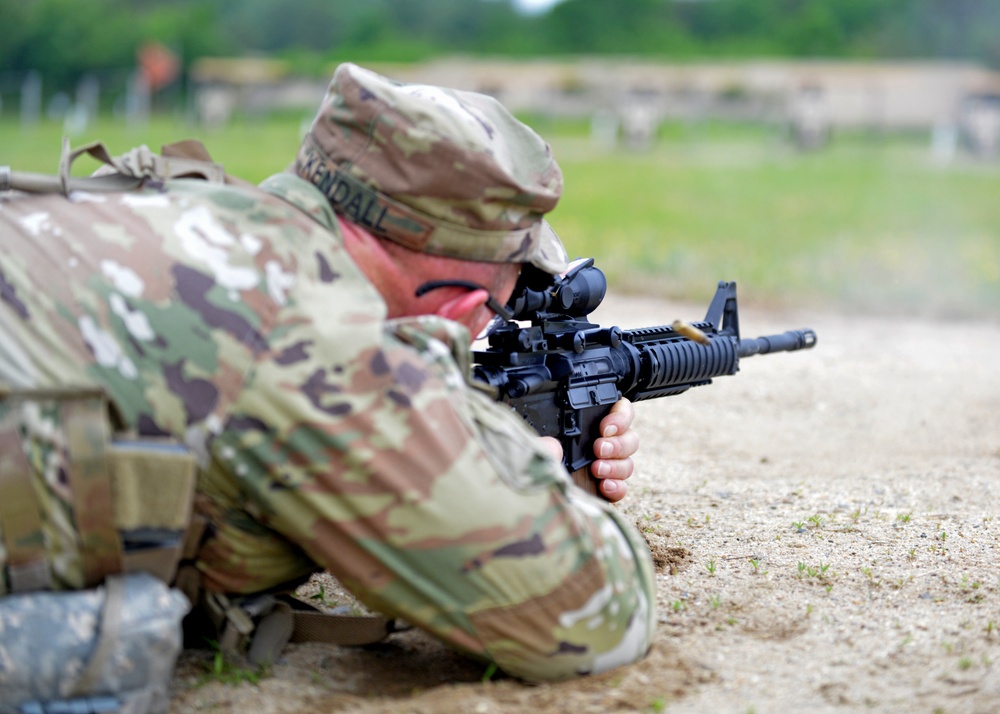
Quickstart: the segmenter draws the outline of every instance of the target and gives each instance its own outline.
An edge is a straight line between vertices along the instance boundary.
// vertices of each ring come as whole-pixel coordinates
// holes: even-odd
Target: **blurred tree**
[[[781,44],[789,53],[796,56],[833,56],[844,54],[845,49],[844,36],[840,24],[829,3],[822,0],[806,0],[780,27]]]
[[[0,44],[0,69],[26,72],[35,69],[43,75],[46,86],[52,89],[70,90],[82,75],[91,72],[128,70],[135,66],[137,49],[146,41],[155,40],[181,54],[183,61],[219,50],[225,55],[232,51],[214,20],[212,9],[196,2],[164,2],[160,0],[86,0],[0,0],[0,26],[4,27],[4,42]]]
[[[198,57],[268,53],[293,57],[297,68],[326,73],[334,60],[404,61],[451,53],[523,56],[610,53],[677,58],[787,56],[876,57],[932,57],[976,59],[1000,66],[1000,2],[993,0],[563,0],[544,15],[520,15],[511,0],[296,0],[0,0],[0,22],[5,38],[0,45],[0,72],[41,71],[48,89],[68,89],[86,72],[133,67],[136,48],[154,39],[178,54],[185,66]]]
[[[910,0],[901,11],[888,18],[880,46],[890,53],[908,56],[927,56],[959,59],[974,58],[989,62],[994,66],[1000,66],[1000,59],[998,43],[1000,23],[1000,4],[994,0]]]
[[[344,40],[352,17],[358,14],[357,7],[366,5],[345,0],[297,0],[293,3],[279,2],[272,0],[209,0],[216,5],[220,26],[226,29],[232,44],[238,53],[267,53],[289,48],[308,48],[314,50],[326,50]]]
[[[80,74],[87,71],[131,66],[135,63],[136,33],[130,23],[125,0],[91,0],[83,4],[72,0],[46,0],[24,3],[19,13],[20,25],[6,25],[5,35],[12,36],[18,53],[11,58],[11,68],[37,69],[49,81],[59,86],[66,86],[77,79]]]
[[[551,52],[576,54],[593,53],[636,53],[661,50],[664,41],[673,36],[669,5],[661,0],[628,0],[611,3],[604,0],[567,0],[555,6],[548,14],[539,18],[541,32],[545,45]]]

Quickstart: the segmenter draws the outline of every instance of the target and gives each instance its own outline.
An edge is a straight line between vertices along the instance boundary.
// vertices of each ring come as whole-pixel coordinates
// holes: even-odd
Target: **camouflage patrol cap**
[[[542,215],[555,207],[562,191],[562,174],[546,142],[492,97],[477,93],[394,81],[348,62],[337,69],[321,107],[296,156],[295,171],[318,187],[340,215],[377,235],[421,252],[483,262],[526,262],[553,274],[567,269],[566,251]]]

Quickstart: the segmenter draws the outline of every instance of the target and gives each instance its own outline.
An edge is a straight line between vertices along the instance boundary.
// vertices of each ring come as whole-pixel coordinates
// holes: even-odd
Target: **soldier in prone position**
[[[641,659],[650,645],[655,619],[654,577],[645,542],[613,508],[572,486],[558,453],[508,409],[470,386],[470,340],[493,317],[489,305],[507,302],[523,263],[556,274],[566,269],[565,250],[542,216],[554,207],[562,190],[561,173],[543,140],[486,95],[393,82],[349,63],[339,68],[291,170],[254,187],[189,178],[148,179],[136,190],[39,195],[12,192],[0,198],[0,381],[12,390],[99,389],[106,393],[126,428],[143,437],[174,437],[197,456],[196,518],[207,524],[191,562],[202,592],[242,595],[290,588],[321,568],[329,570],[369,608],[407,621],[515,676],[541,681],[597,672]],[[41,491],[57,505],[42,517],[50,582],[56,589],[87,586],[73,523],[86,519],[65,481],[64,409],[55,397],[0,405],[15,425]],[[622,401],[604,420],[591,468],[607,501],[623,497],[637,444],[630,405]],[[482,289],[447,286],[416,294],[427,282],[456,279],[477,283]]]

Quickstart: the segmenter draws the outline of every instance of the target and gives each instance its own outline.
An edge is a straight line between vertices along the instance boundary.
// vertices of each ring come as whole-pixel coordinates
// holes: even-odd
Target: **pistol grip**
[[[604,496],[600,493],[599,488],[600,480],[592,476],[590,472],[589,464],[570,473],[571,477],[576,485],[592,495],[604,499]]]

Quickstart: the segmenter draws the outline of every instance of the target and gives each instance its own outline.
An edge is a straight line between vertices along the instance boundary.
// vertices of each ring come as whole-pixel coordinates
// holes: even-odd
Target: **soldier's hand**
[[[600,422],[600,432],[603,436],[594,441],[594,452],[597,459],[590,465],[591,473],[595,478],[600,479],[600,492],[610,502],[620,501],[628,493],[628,485],[625,480],[633,473],[634,465],[631,457],[637,452],[639,444],[639,435],[631,428],[635,414],[632,403],[627,399],[621,398]]]
[[[616,502],[624,498],[628,491],[628,484],[624,481],[633,473],[634,465],[631,457],[636,453],[639,445],[639,438],[637,433],[631,429],[635,414],[633,406],[628,399],[622,398],[613,407],[600,423],[600,432],[603,436],[594,441],[594,453],[597,458],[590,466],[590,473],[598,480],[600,494],[610,502]],[[563,448],[555,437],[545,436],[540,437],[544,445],[560,461],[563,456]]]

